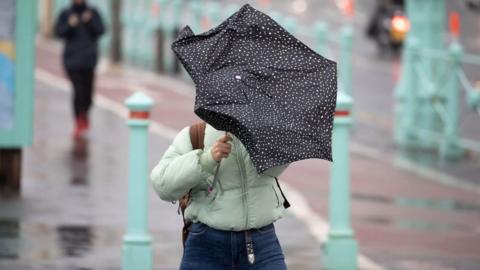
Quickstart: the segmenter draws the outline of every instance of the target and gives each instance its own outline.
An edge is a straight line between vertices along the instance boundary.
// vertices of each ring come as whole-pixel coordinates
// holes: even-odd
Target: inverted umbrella
[[[259,174],[272,167],[308,158],[318,158],[332,161],[331,152],[331,140],[337,88],[336,63],[321,56],[290,34],[270,17],[247,4],[218,26],[204,33],[195,35],[187,25],[172,45],[173,50],[195,83],[196,87],[195,113],[202,119],[217,129],[231,132],[243,143]]]

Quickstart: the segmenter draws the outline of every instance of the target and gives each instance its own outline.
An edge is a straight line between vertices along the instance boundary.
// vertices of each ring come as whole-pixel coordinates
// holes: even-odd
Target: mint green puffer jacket
[[[213,192],[207,194],[208,187],[213,181],[215,169],[218,163],[213,159],[210,150],[215,141],[223,135],[225,131],[220,131],[207,124],[205,132],[204,150],[193,150],[189,134],[189,127],[184,128],[175,138],[172,145],[166,151],[158,164],[151,172],[151,179],[154,189],[162,200],[169,201],[176,201],[192,189],[192,201],[185,211],[186,218],[194,222],[201,222],[216,229],[238,231],[265,226],[282,217],[284,210],[283,204],[284,200],[275,180],[285,169],[288,165],[277,166],[266,171],[262,174],[258,174],[245,148],[238,138],[232,135],[232,149],[230,155],[221,161],[218,176],[218,180]]]

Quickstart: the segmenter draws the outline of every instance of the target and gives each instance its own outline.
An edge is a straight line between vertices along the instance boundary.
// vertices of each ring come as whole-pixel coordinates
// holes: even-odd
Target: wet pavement
[[[93,110],[92,131],[87,139],[74,143],[71,137],[72,125],[68,93],[37,82],[35,121],[35,138],[33,147],[25,149],[21,198],[0,198],[0,269],[5,270],[101,270],[120,269],[122,238],[126,226],[127,168],[127,158],[128,132],[125,120],[117,115],[103,109],[97,108]],[[155,269],[178,269],[182,249],[180,239],[181,217],[177,215],[176,206],[158,199],[150,187],[149,198],[149,226],[153,241]],[[289,269],[321,269],[321,245],[313,239],[304,225],[288,213],[285,218],[276,223],[278,234],[284,248]],[[151,134],[149,138],[150,168],[156,163],[170,142],[162,137]]]

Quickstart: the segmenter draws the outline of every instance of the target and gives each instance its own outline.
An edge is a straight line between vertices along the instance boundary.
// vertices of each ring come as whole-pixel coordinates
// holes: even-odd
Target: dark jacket
[[[98,57],[97,39],[104,33],[104,26],[100,15],[97,10],[91,7],[85,8],[92,12],[92,18],[85,24],[81,19],[81,15],[77,12],[79,22],[75,27],[71,27],[68,21],[71,14],[75,14],[74,8],[70,7],[61,12],[55,24],[55,34],[59,37],[65,39],[65,46],[63,54],[63,62],[66,69],[71,70],[93,69],[96,65]]]

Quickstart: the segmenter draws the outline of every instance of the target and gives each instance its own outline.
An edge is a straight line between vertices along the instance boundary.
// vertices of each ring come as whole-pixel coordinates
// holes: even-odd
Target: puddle
[[[57,231],[59,238],[59,247],[65,257],[83,257],[87,253],[91,251],[93,242],[93,237],[92,228],[85,226],[73,226],[63,225],[57,227]]]
[[[70,183],[73,185],[84,186],[88,185],[89,163],[88,165],[89,158],[88,139],[81,138],[73,141],[70,159],[69,162],[71,176],[70,174]]]
[[[19,256],[19,250],[20,226],[18,220],[0,220],[0,259],[17,259]]]
[[[353,200],[362,201],[367,201],[382,204],[419,209],[443,211],[473,213],[477,214],[480,213],[480,205],[472,204],[446,199],[442,199],[438,200],[401,197],[390,198],[379,195],[371,195],[367,194],[353,193],[352,198]],[[471,226],[448,223],[444,223],[436,221],[420,220],[397,218],[387,214],[383,216],[378,216],[356,217],[356,221],[393,226],[398,228],[407,229],[427,231],[471,231],[475,232],[475,228]]]

